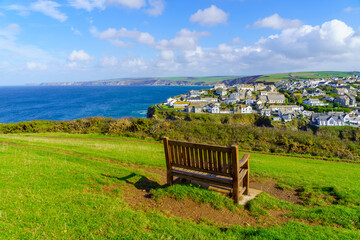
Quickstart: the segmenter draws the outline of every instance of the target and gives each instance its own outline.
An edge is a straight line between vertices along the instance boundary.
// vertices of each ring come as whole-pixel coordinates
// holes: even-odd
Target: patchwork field
[[[262,194],[244,206],[235,206],[229,198],[195,186],[179,185],[165,187],[165,164],[162,144],[151,140],[147,141],[131,138],[112,138],[105,136],[58,134],[9,134],[0,136],[0,239],[18,238],[33,239],[65,238],[69,239],[88,238],[149,239],[243,239],[360,239],[360,193],[359,164],[346,163],[259,154],[251,154],[250,162],[251,172],[251,187],[263,190]]]

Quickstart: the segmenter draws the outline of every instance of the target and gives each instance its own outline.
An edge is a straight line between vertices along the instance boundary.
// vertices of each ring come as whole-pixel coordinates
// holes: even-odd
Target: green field
[[[360,180],[358,176],[360,165],[356,164],[257,154],[251,154],[251,178],[260,182],[275,181],[280,191],[297,192],[298,203],[278,199],[275,193],[263,193],[244,207],[233,205],[229,199],[218,194],[192,186],[179,185],[167,188],[164,183],[164,172],[165,164],[162,144],[152,140],[145,141],[133,138],[118,138],[106,136],[45,133],[41,134],[14,134],[0,135],[0,239],[76,239],[80,238],[91,239],[242,239],[360,239]],[[165,204],[170,201],[174,205],[192,206],[212,212],[217,216],[227,215],[247,219],[248,223],[231,224],[224,222],[218,222],[213,218],[192,219],[173,214],[171,206]],[[137,203],[128,199],[137,199]]]
[[[322,78],[343,77],[352,76],[350,75],[356,74],[360,74],[357,72],[349,72],[329,71],[315,71],[313,72],[297,72],[289,73],[271,74],[267,74],[260,76],[257,80],[256,78],[256,82],[277,82],[283,80],[305,80],[315,78],[313,79]]]

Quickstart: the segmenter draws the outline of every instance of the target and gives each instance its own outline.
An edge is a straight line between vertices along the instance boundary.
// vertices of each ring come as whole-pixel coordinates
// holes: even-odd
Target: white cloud
[[[8,39],[15,39],[15,35],[17,35],[21,30],[19,25],[17,24],[9,24],[8,26],[3,29],[0,29],[0,36],[4,37]]]
[[[71,31],[76,35],[81,36],[82,34],[79,30],[73,27],[71,27]]]
[[[109,5],[111,4],[118,5],[129,8],[139,9],[147,5],[145,0],[107,0],[107,4]]]
[[[103,10],[107,7],[113,5],[113,6],[117,6],[124,7],[132,9],[139,9],[147,5],[145,0],[68,0],[69,4],[73,7],[77,9],[84,9],[90,12],[91,11],[96,8]]]
[[[224,43],[212,48],[202,48],[197,39],[208,34],[183,29],[172,39],[156,41],[152,47],[159,51],[158,55],[151,59],[146,60],[135,56],[121,60],[112,68],[114,72],[149,76],[190,75],[214,75],[247,74],[258,74],[295,71],[324,70],[330,69],[339,70],[358,70],[358,64],[360,60],[360,32],[356,32],[344,22],[337,20],[332,20],[317,26],[304,25],[284,29],[278,34],[262,38],[250,45],[241,44],[241,47]]]
[[[243,41],[238,37],[235,38],[230,41],[231,46],[232,45],[243,45],[244,43],[244,41]]]
[[[99,61],[99,64],[103,67],[113,67],[117,65],[118,63],[118,61],[116,57],[112,56],[108,57],[110,56],[106,56],[102,57]]]
[[[183,29],[177,33],[175,38],[168,40],[161,40],[156,43],[155,48],[161,50],[188,50],[195,49],[198,45],[198,39],[205,36],[209,36],[210,34],[209,32],[203,31],[204,32],[191,31],[187,29]]]
[[[63,22],[67,20],[67,15],[59,11],[58,9],[61,5],[58,3],[53,1],[43,0],[39,0],[35,2],[32,2],[28,7],[21,5],[10,5],[5,8],[8,10],[13,10],[18,11],[20,15],[25,16],[27,16],[31,11],[43,13],[45,15],[55,19],[61,22]]]
[[[67,20],[67,18],[66,14],[60,12],[57,8],[61,6],[61,5],[56,2],[44,0],[39,0],[39,1],[32,3],[31,2],[30,8],[32,11],[36,11],[40,12],[61,22],[63,22]]]
[[[173,60],[175,56],[173,51],[169,50],[165,50],[161,51],[160,55],[163,60]]]
[[[125,42],[118,39],[113,39],[115,40],[110,40],[111,43],[115,46],[121,47],[124,48],[132,47],[134,44],[131,42]]]
[[[278,14],[275,14],[273,15],[257,21],[252,25],[256,28],[270,28],[278,30],[278,29],[282,29],[298,27],[302,25],[302,23],[300,20],[294,19],[295,20],[281,18]]]
[[[157,16],[161,15],[165,7],[165,5],[164,0],[149,0],[149,2],[150,8],[144,11],[147,13],[152,16]]]
[[[20,25],[16,24],[11,24],[6,27],[0,30],[0,65],[2,79],[0,80],[0,84],[9,84],[9,76],[12,75],[14,76],[14,82],[19,81],[19,75],[24,75],[25,78],[27,73],[31,72],[35,72],[38,70],[48,70],[48,64],[55,63],[56,66],[60,65],[58,59],[51,54],[43,50],[38,47],[22,43],[17,40],[18,35],[21,31]]]
[[[32,71],[36,71],[37,70],[43,71],[47,69],[47,65],[42,63],[32,62],[27,62],[26,65],[27,69]]]
[[[5,16],[5,14],[1,12],[0,11],[0,16]]]
[[[69,55],[67,59],[71,62],[89,62],[95,58],[91,56],[83,50],[78,50],[80,51],[73,50],[71,54]]]
[[[91,27],[90,31],[93,35],[101,39],[110,39],[113,44],[122,46],[124,42],[120,40],[116,40],[116,39],[121,38],[129,38],[134,40],[139,43],[144,44],[151,46],[155,43],[154,37],[150,34],[145,32],[140,32],[136,30],[129,30],[125,28],[117,29],[113,28],[109,28],[106,30],[102,32],[98,32],[98,31],[95,27]]]
[[[77,9],[84,9],[90,12],[91,11],[95,8],[103,9],[105,8],[105,4],[106,0],[69,0],[69,5]]]
[[[359,13],[360,11],[360,7],[348,7],[344,9],[343,8],[343,12],[348,13]]]
[[[198,22],[200,25],[205,26],[213,26],[221,24],[226,24],[227,19],[229,15],[222,10],[218,8],[214,5],[212,5],[212,6],[203,10],[200,9],[194,14],[190,17],[190,21],[193,22]]]

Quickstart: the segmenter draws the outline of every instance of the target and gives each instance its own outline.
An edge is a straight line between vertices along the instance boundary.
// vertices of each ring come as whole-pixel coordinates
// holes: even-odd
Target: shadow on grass
[[[138,189],[140,190],[144,190],[148,193],[153,189],[155,189],[164,188],[168,186],[166,184],[162,185],[161,185],[155,181],[151,180],[144,176],[139,176],[138,174],[132,173],[128,175],[123,177],[119,177],[105,174],[101,174],[104,176],[108,178],[112,178],[120,181],[124,181],[128,184],[130,184],[134,186]],[[131,181],[135,179],[137,179],[137,181]]]

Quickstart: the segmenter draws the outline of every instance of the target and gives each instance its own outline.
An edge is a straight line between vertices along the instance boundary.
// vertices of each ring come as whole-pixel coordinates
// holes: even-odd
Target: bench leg
[[[173,178],[172,174],[168,172],[167,175],[167,184],[170,186],[174,185],[173,184]]]

